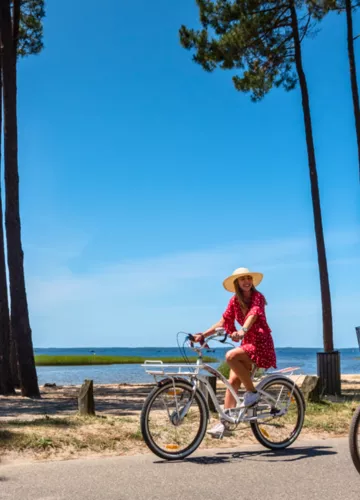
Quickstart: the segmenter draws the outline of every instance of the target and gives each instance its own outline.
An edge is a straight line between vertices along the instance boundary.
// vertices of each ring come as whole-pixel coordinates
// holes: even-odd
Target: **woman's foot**
[[[227,429],[223,423],[219,422],[206,432],[211,435],[211,437],[220,439],[225,436],[232,436],[233,432]]]
[[[223,437],[225,431],[225,427],[223,423],[220,422],[218,423],[206,432],[209,434],[213,437],[215,438],[219,438]]]
[[[256,390],[256,392],[246,391],[244,395],[244,406],[246,407],[250,407],[254,405],[259,401],[260,395]]]

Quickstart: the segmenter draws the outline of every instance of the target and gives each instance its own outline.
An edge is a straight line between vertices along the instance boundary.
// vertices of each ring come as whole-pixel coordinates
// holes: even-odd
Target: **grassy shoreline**
[[[35,366],[75,366],[98,365],[130,364],[142,364],[146,359],[161,360],[165,363],[185,363],[184,359],[181,357],[170,357],[148,358],[132,356],[108,356],[86,355],[72,355],[68,356],[50,355],[39,355],[35,356]],[[216,362],[218,359],[211,357],[204,357],[202,361],[209,362]],[[193,364],[198,359],[195,357],[190,357],[189,359]]]

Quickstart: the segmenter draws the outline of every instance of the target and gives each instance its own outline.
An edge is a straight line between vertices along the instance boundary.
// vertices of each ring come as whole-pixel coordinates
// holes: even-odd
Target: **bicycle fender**
[[[170,382],[172,383],[173,381],[177,382],[181,382],[186,384],[190,386],[192,389],[193,385],[189,381],[181,377],[173,376],[175,377],[168,377],[161,380],[157,382],[157,386],[160,387],[164,386],[165,385]]]
[[[256,389],[260,389],[261,390],[265,384],[269,383],[270,381],[277,380],[283,380],[289,382],[295,386],[296,386],[296,383],[288,377],[285,376],[280,374],[272,374],[274,375],[269,375],[267,376],[263,379],[256,385]]]

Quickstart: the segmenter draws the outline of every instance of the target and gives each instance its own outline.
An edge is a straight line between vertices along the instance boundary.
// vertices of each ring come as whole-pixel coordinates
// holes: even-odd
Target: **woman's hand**
[[[232,340],[234,340],[236,342],[242,340],[244,336],[244,332],[241,330],[233,332],[231,335],[230,334]]]
[[[196,343],[200,343],[203,339],[204,341],[204,337],[202,333],[197,334],[193,335],[194,339],[195,344]]]

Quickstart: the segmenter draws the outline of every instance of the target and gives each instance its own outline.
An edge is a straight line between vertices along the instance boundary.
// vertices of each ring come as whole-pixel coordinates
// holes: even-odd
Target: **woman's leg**
[[[224,409],[233,408],[236,406],[236,402],[229,389],[226,390],[224,405]],[[237,375],[233,372],[235,371],[230,370],[229,381],[230,384],[237,393],[241,385],[241,382]]]
[[[246,353],[240,346],[231,350],[226,353],[226,361],[230,367],[232,371],[244,385],[246,390],[249,391],[254,392],[255,388],[251,379],[251,369],[252,361]]]
[[[243,383],[247,391],[256,391],[251,379],[251,374],[252,362],[243,349],[239,347],[227,352],[226,356],[226,360],[231,369],[229,378],[229,382],[236,391],[240,388],[241,383]],[[206,432],[214,437],[220,437],[224,434],[225,428],[223,423],[221,421],[211,429]],[[225,396],[224,409],[233,408],[236,403],[232,395],[228,389]]]

